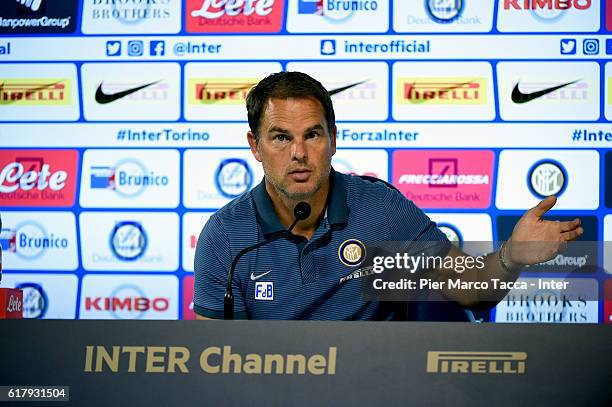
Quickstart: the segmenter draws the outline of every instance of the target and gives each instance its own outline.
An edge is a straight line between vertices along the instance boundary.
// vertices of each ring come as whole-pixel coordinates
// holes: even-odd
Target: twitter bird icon
[[[561,39],[560,44],[560,53],[563,55],[575,55],[576,53],[576,40],[574,39]]]

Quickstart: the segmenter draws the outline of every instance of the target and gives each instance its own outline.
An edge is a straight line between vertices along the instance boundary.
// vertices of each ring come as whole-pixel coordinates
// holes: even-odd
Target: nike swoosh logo
[[[270,270],[264,273],[258,274],[260,275],[254,275],[256,274],[252,273],[251,272],[250,279],[254,281],[266,275],[272,271],[273,270]]]
[[[25,97],[27,97],[36,92],[53,86],[61,82],[62,81],[60,81],[52,83],[43,85],[37,88],[31,89],[26,91],[25,93]],[[23,99],[14,99],[16,100],[12,100],[0,101],[0,104],[5,105],[6,105],[18,102],[19,101]],[[5,82],[3,82],[0,86],[0,91],[1,93],[4,89]]]
[[[575,80],[570,82],[560,85],[538,91],[530,93],[524,93],[519,90],[519,82],[514,87],[511,96],[512,101],[517,104],[521,104],[526,103],[550,93],[569,85],[574,84],[580,80]]]
[[[111,94],[104,93],[102,89],[103,83],[100,83],[96,91],[95,96],[95,100],[100,104],[107,104],[115,101],[140,90],[157,83],[161,81],[157,80],[159,81],[152,82],[135,88],[129,89],[115,93]]]
[[[331,90],[328,91],[329,95],[332,96],[336,94],[340,93],[346,90],[364,83],[368,80],[365,80],[355,83],[342,87]]]

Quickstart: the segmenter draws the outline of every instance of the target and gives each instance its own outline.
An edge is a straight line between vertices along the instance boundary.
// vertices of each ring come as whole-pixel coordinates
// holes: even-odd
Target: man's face
[[[256,143],[254,133],[248,132],[248,141],[255,158],[262,163],[266,179],[278,194],[293,200],[301,200],[311,198],[328,179],[331,166],[331,159],[336,150],[336,129],[330,135],[322,106],[316,99],[310,98],[302,99],[270,99],[260,122],[259,141]]]

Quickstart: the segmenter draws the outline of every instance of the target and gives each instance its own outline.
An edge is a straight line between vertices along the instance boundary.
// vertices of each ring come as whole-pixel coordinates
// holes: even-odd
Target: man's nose
[[[292,145],[291,155],[292,159],[299,161],[304,161],[307,157],[306,145],[305,145],[304,141],[299,139],[295,139]]]

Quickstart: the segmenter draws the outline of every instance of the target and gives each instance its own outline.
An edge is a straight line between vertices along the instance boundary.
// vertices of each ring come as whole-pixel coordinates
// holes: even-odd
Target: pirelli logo
[[[477,374],[525,374],[527,352],[465,352],[443,351],[429,351],[427,354],[427,373],[454,373]]]
[[[194,105],[208,104],[225,105],[237,105],[242,106],[251,88],[256,85],[259,79],[255,78],[192,78],[188,80],[189,93],[189,104]]]

